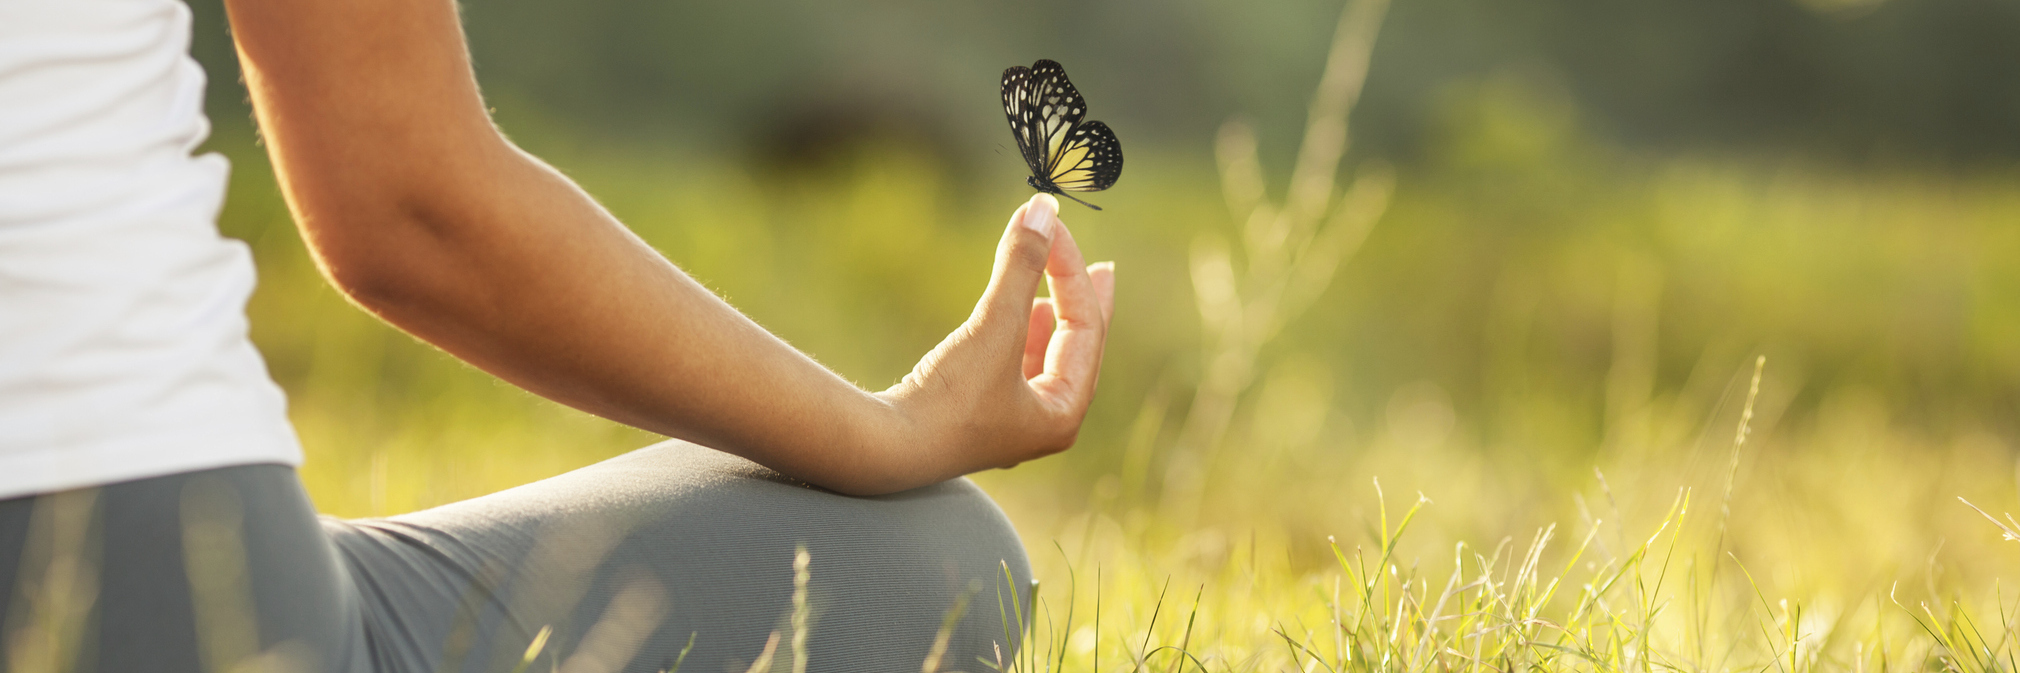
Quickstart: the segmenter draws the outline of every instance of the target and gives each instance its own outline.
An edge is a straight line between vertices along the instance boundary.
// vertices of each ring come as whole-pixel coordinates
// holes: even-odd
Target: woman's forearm
[[[748,320],[631,234],[568,180],[529,157],[516,153],[482,174],[495,181],[475,187],[492,198],[475,198],[412,225],[438,249],[424,257],[434,270],[418,266],[393,272],[386,281],[417,279],[440,286],[419,294],[384,288],[357,292],[361,303],[393,323],[498,376],[551,399],[634,426],[740,453],[783,472],[845,492],[873,492],[887,466],[877,452],[893,444],[890,412],[885,402],[845,381]]]

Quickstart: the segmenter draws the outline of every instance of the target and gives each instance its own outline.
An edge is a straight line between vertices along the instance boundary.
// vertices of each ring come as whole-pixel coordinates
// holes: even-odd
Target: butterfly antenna
[[[1060,191],[1061,192],[1053,192],[1059,196],[1064,196],[1069,199],[1075,201],[1096,211],[1102,211],[1103,209],[1098,206],[1080,199],[1064,192]]]

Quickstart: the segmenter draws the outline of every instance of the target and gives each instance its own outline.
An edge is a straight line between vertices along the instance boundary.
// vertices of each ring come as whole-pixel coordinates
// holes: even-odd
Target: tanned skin
[[[884,494],[1041,457],[1071,447],[1094,392],[1113,299],[1112,264],[1086,265],[1049,194],[1036,196],[1012,215],[996,255],[992,276],[971,316],[896,386],[878,393],[860,389],[775,337],[697,283],[627,229],[569,179],[509,142],[491,122],[479,92],[454,3],[447,0],[228,0],[229,15],[260,128],[294,218],[325,275],[357,305],[467,362],[549,399],[630,425],[734,453],[796,478],[846,494]],[[1035,297],[1041,280],[1050,287],[1050,299]]]

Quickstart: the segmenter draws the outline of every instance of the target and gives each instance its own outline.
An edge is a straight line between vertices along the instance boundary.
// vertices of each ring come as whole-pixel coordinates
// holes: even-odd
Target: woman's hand
[[[1114,298],[1113,263],[1086,264],[1069,231],[1058,218],[1059,203],[1050,195],[1038,194],[1014,213],[999,246],[990,283],[968,320],[926,356],[902,382],[878,395],[890,401],[899,416],[900,444],[921,452],[913,464],[929,472],[952,476],[995,467],[1007,467],[1064,450],[1074,442],[1094,393]],[[1035,297],[1041,277],[1051,289],[1049,298]]]

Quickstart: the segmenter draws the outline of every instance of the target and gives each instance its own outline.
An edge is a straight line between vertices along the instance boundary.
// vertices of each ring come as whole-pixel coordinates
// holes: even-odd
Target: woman
[[[1111,265],[1085,265],[1050,196],[1039,195],[1013,213],[976,311],[897,386],[875,394],[856,388],[755,325],[646,246],[567,179],[510,144],[487,119],[451,0],[230,0],[228,10],[265,144],[297,223],[330,281],[365,310],[495,375],[558,402],[678,439],[557,477],[446,507],[380,520],[317,519],[293,471],[301,458],[279,394],[247,339],[242,308],[253,278],[246,247],[215,233],[226,168],[221,158],[188,154],[205,137],[201,72],[188,56],[189,12],[176,0],[24,0],[0,4],[0,499],[0,585],[6,585],[5,656],[12,670],[200,671],[246,665],[305,671],[509,670],[546,627],[539,669],[660,671],[686,651],[685,670],[718,671],[771,655],[816,670],[912,670],[927,660],[943,618],[974,586],[982,589],[938,660],[959,668],[1012,652],[994,597],[1005,570],[1027,582],[1025,555],[1003,515],[962,474],[1037,458],[1070,447],[1093,392],[1114,293]],[[806,608],[794,610],[794,553],[803,547],[811,558]],[[1053,298],[1034,298],[1042,277]]]

